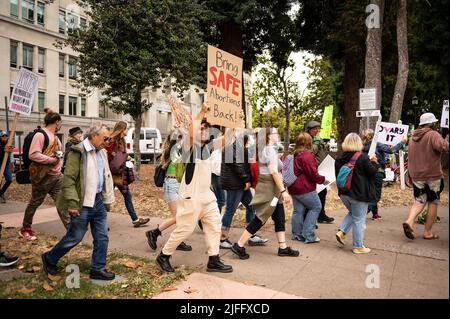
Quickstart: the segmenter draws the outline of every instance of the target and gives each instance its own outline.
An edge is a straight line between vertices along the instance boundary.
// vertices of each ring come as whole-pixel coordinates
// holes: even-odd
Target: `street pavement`
[[[433,231],[441,237],[437,240],[426,240],[422,238],[423,225],[415,225],[416,239],[412,241],[403,235],[402,224],[408,213],[410,207],[393,207],[381,209],[382,220],[376,221],[367,218],[365,237],[365,245],[373,250],[368,255],[353,255],[351,248],[351,234],[347,238],[347,245],[343,247],[336,242],[335,234],[346,213],[343,209],[327,213],[336,219],[334,224],[320,224],[316,234],[321,238],[321,243],[307,244],[290,240],[290,224],[286,225],[288,245],[300,251],[300,257],[277,257],[277,242],[271,221],[258,233],[269,240],[266,246],[246,248],[251,257],[247,260],[240,260],[229,250],[221,249],[221,257],[225,263],[233,266],[234,272],[225,274],[206,272],[206,266],[208,258],[203,233],[198,227],[191,236],[185,241],[194,248],[191,252],[176,251],[170,262],[175,268],[184,265],[195,268],[196,272],[190,275],[173,290],[162,293],[154,298],[236,298],[257,298],[261,299],[280,298],[341,298],[362,299],[399,298],[449,298],[449,207],[439,207],[438,213],[442,222],[433,226]],[[109,213],[110,237],[109,248],[134,255],[155,258],[170,235],[171,228],[159,238],[157,251],[152,251],[147,245],[145,232],[163,221],[159,218],[152,218],[149,224],[144,227],[134,228],[128,215]],[[33,229],[37,231],[52,234],[61,237],[65,232],[54,207],[46,207],[36,212]],[[6,204],[0,204],[0,219],[4,226],[20,227],[26,204],[10,202]],[[238,239],[243,230],[234,228],[229,232],[232,243]],[[92,238],[89,232],[83,241],[87,244],[92,244]],[[193,293],[186,293],[190,288]]]

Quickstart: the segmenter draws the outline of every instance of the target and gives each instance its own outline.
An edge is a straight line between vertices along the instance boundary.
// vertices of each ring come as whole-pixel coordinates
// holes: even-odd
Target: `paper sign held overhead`
[[[244,116],[242,108],[242,70],[243,60],[236,56],[212,46],[208,45],[207,83],[207,100],[211,108],[207,115],[207,119],[211,124],[215,124],[231,128],[243,127],[243,122]]]
[[[374,88],[365,88],[359,90],[359,110],[363,111],[364,110],[375,110],[376,108],[376,89]]]
[[[21,68],[18,73],[15,85],[13,89],[11,97],[9,106],[9,110],[18,113],[29,116],[31,112],[35,94],[39,79],[38,75],[24,68]]]
[[[385,122],[380,122],[378,128],[378,135],[377,142],[388,145],[393,146],[397,144],[402,141],[404,137],[406,137],[408,133],[409,127],[408,125],[397,124]]]
[[[331,135],[332,126],[333,112],[333,105],[330,105],[325,107],[322,119],[320,134],[321,139],[330,139]]]
[[[449,100],[444,100],[443,102],[443,106],[441,120],[441,127],[444,128],[449,128]]]

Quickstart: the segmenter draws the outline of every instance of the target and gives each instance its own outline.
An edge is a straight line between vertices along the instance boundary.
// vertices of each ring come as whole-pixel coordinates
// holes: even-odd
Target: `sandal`
[[[423,239],[428,240],[440,239],[439,238],[439,236],[435,234],[434,234],[430,237],[425,237],[424,235]]]
[[[414,231],[413,230],[407,223],[403,223],[403,227],[404,233],[406,237],[413,240],[414,239],[415,239],[414,235]]]

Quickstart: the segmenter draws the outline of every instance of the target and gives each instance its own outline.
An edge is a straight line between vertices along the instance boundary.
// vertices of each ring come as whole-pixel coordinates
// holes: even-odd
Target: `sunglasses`
[[[106,142],[108,142],[112,140],[112,138],[110,137],[103,137],[103,141]]]

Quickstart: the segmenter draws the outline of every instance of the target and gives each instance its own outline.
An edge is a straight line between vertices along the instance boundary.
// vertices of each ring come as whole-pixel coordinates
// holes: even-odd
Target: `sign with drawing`
[[[407,125],[390,123],[386,122],[380,122],[378,128],[378,135],[377,142],[388,145],[392,146],[397,144],[402,141],[403,138],[408,135],[409,126]]]

